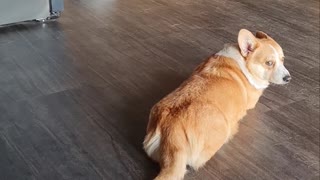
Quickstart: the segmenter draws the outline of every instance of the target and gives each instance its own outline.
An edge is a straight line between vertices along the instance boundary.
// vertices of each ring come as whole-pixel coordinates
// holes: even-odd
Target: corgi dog
[[[195,69],[190,78],[181,84],[178,88],[154,105],[150,113],[149,122],[147,128],[147,133],[143,145],[144,149],[149,157],[160,164],[161,170],[155,180],[178,180],[183,179],[186,172],[186,166],[188,165],[196,170],[204,165],[238,130],[239,122],[246,114],[247,110],[254,108],[263,92],[270,83],[279,84],[285,84],[289,82],[291,78],[289,72],[284,65],[284,56],[283,51],[279,44],[265,33],[260,31],[254,35],[249,31],[245,29],[240,29],[238,36],[238,43],[232,44],[226,44],[222,50],[206,60]]]

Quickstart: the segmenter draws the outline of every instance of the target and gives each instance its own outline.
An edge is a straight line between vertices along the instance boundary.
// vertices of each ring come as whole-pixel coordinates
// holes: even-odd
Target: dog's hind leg
[[[188,160],[188,155],[187,142],[185,138],[185,133],[182,129],[178,128],[170,129],[170,128],[166,130],[168,131],[162,133],[162,134],[166,134],[161,137],[160,151],[160,157],[159,161],[161,169],[160,173],[159,174],[155,179],[156,180],[182,180],[186,172],[186,168]]]
[[[192,162],[193,163],[189,165],[195,170],[197,170],[201,167],[204,166],[207,161],[210,160],[219,149],[221,146],[218,147],[213,149],[213,148],[204,149],[201,153],[196,161]]]
[[[163,152],[162,157],[160,161],[161,170],[159,174],[155,179],[156,180],[182,180],[186,172],[187,158],[187,153],[182,151],[183,150],[179,150],[177,151],[167,151]]]

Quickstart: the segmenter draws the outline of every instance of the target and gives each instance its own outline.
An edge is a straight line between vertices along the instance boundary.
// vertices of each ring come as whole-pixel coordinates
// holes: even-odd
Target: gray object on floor
[[[64,5],[63,0],[50,0],[50,6],[51,4],[50,8],[51,6],[50,12],[53,13],[59,13],[63,11],[64,9]]]
[[[29,1],[23,0],[1,0],[0,3],[0,25],[3,25],[17,23],[25,21],[36,20],[43,20],[58,17],[63,9],[63,0],[27,0]]]

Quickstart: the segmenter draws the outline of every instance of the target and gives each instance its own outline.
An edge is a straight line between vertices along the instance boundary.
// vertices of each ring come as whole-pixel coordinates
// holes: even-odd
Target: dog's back
[[[197,169],[203,165],[236,131],[238,122],[230,120],[243,118],[247,109],[246,104],[247,104],[246,89],[248,85],[245,78],[234,62],[228,58],[215,56],[211,57],[197,68],[194,72],[192,76],[177,89],[159,102],[152,108],[147,131],[148,131],[144,144],[144,148],[148,155],[154,160],[159,162],[165,167],[159,177],[165,177],[161,179],[178,179],[182,178],[185,172],[185,167],[187,164]],[[160,158],[162,156],[167,158]]]

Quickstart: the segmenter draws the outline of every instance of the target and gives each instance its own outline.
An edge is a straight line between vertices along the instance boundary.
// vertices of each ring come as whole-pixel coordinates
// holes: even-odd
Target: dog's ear
[[[260,39],[266,39],[270,37],[265,33],[261,31],[257,31],[259,32],[256,32],[256,37]]]
[[[256,47],[257,43],[256,38],[251,32],[245,29],[241,29],[239,32],[238,39],[238,44],[240,48],[242,56],[245,57],[247,57],[250,52],[253,52]]]

